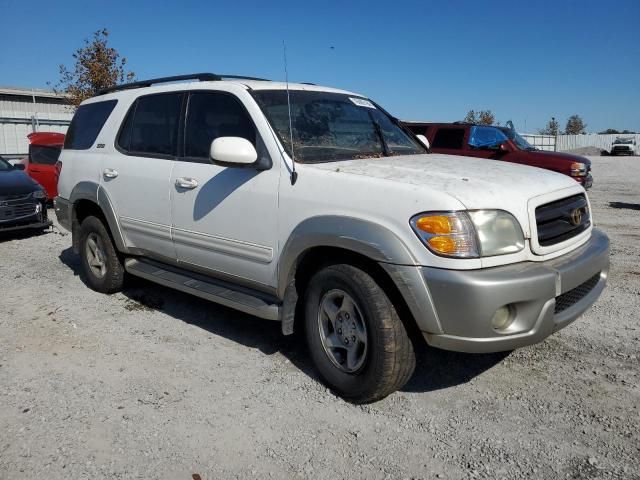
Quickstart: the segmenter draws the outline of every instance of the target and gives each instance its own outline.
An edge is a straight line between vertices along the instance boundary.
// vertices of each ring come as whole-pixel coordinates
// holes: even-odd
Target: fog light
[[[512,310],[511,306],[503,306],[498,309],[495,313],[492,319],[492,327],[496,330],[503,330],[507,328],[511,325],[514,316]]]
[[[41,212],[42,208],[41,204],[37,202],[35,212],[37,214]]]

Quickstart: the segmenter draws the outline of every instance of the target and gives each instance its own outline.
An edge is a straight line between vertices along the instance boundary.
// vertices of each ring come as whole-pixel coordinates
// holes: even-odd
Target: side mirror
[[[25,169],[25,165],[22,163],[18,163],[13,165],[16,170],[20,170],[24,171]]]
[[[417,134],[416,136],[424,146],[428,149],[430,149],[430,145],[428,140],[425,136],[421,134]]]
[[[213,163],[223,166],[237,167],[248,166],[254,164],[258,157],[256,149],[247,139],[239,137],[218,137],[212,143],[210,149],[210,157]]]
[[[503,142],[498,145],[498,149],[502,152],[509,152],[510,150],[509,146],[507,142]]]

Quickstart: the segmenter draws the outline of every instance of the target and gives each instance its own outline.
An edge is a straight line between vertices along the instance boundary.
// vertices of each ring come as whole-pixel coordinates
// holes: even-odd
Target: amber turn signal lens
[[[453,229],[451,224],[451,220],[448,216],[440,215],[436,215],[434,216],[428,216],[419,218],[416,222],[416,227],[421,230],[431,234],[442,235],[447,235],[452,233]]]
[[[456,240],[452,237],[448,237],[436,236],[428,239],[428,243],[431,248],[440,253],[447,254],[452,254],[457,252],[457,247]]]

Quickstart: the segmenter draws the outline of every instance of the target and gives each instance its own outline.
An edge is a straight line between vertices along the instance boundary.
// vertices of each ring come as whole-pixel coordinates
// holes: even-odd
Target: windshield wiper
[[[382,146],[383,154],[383,155],[387,157],[391,156],[391,154],[385,139],[381,128],[378,122],[369,114],[373,123],[375,131],[378,136]]]

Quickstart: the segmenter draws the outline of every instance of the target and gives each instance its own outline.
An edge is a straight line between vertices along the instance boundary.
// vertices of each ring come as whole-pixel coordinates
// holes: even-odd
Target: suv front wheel
[[[308,346],[315,366],[326,383],[344,397],[359,404],[381,399],[403,386],[410,379],[415,367],[415,355],[411,341],[403,324],[389,298],[375,280],[364,270],[348,264],[339,264],[326,267],[318,271],[310,280],[305,297],[305,327]]]
[[[109,233],[101,220],[93,216],[89,216],[82,221],[80,228],[80,254],[84,278],[89,287],[98,292],[109,294],[122,290],[124,277],[124,269],[121,261],[116,251]]]

